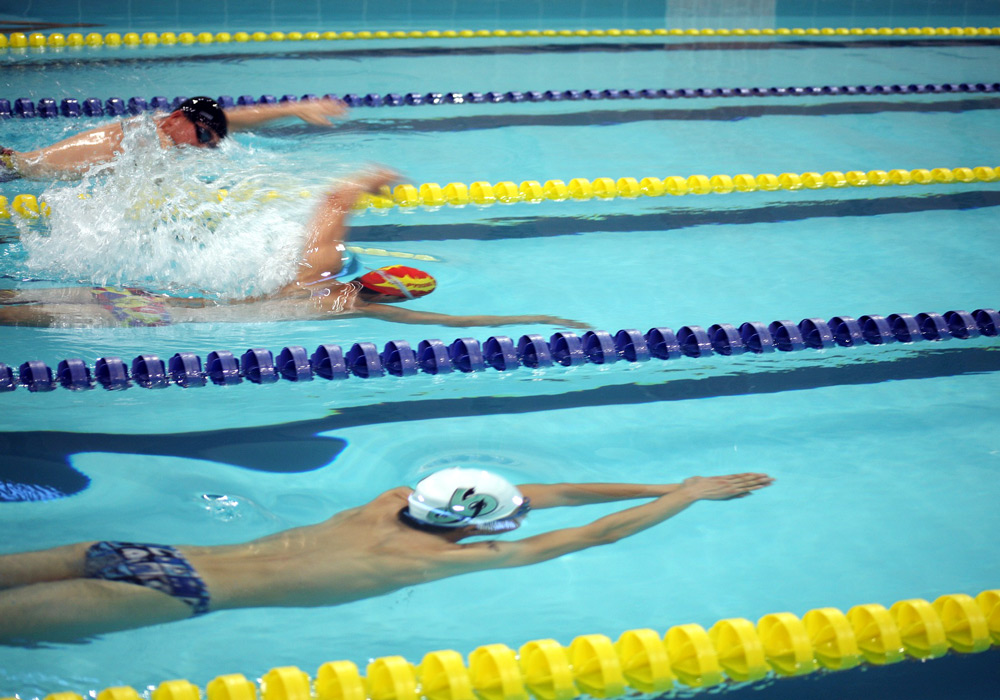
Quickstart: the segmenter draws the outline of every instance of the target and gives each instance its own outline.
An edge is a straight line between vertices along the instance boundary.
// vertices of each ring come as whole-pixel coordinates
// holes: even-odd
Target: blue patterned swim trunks
[[[184,556],[173,547],[148,544],[103,541],[90,546],[85,555],[85,577],[134,584],[162,592],[184,602],[192,608],[194,617],[209,612],[210,595],[204,582]]]

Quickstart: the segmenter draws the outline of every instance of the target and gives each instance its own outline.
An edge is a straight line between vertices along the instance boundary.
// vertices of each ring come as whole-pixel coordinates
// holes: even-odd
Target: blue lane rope
[[[507,336],[491,336],[483,343],[471,338],[458,338],[449,345],[437,339],[420,341],[415,349],[403,340],[389,341],[380,353],[372,342],[355,342],[345,354],[340,345],[323,344],[309,356],[303,346],[285,346],[275,358],[270,349],[250,348],[238,358],[227,349],[209,352],[204,370],[200,356],[189,352],[176,353],[166,363],[155,354],[140,354],[131,361],[131,370],[119,356],[100,357],[92,368],[78,357],[60,361],[55,372],[42,361],[25,361],[17,371],[0,362],[0,392],[10,392],[23,385],[31,392],[48,392],[59,386],[73,390],[88,390],[99,384],[109,390],[127,389],[134,384],[148,388],[164,388],[172,384],[186,388],[237,384],[245,379],[258,384],[270,384],[282,379],[295,382],[312,381],[316,376],[329,380],[411,375],[483,371],[488,368],[506,372],[522,366],[532,368],[646,361],[652,358],[670,360],[685,356],[759,354],[828,348],[959,339],[999,335],[1000,313],[990,307],[969,312],[958,310],[939,313],[868,315],[859,317],[807,318],[796,324],[785,319],[770,323],[714,324],[707,329],[694,325],[678,328],[654,327],[644,334],[634,329],[621,329],[614,335],[602,330],[589,331],[580,336],[570,332],[556,332],[547,341],[539,334],[522,335],[517,342]]]
[[[632,99],[673,99],[682,98],[886,95],[966,93],[1000,93],[1000,83],[975,83],[960,83],[779,87],[624,89],[606,89],[487,92],[453,92],[366,94],[347,93],[342,96],[330,93],[323,97],[341,100],[351,107],[409,106],[451,104],[482,104]],[[40,98],[37,103],[28,98],[0,99],[0,118],[34,118],[118,116],[137,115],[150,110],[171,111],[188,98],[179,95],[171,100],[163,96],[156,96],[147,101],[142,97],[98,99],[88,98],[81,101],[75,98]],[[266,94],[256,98],[248,94],[235,98],[225,94],[217,100],[224,108],[239,105],[271,104],[316,99],[316,94],[275,96]]]

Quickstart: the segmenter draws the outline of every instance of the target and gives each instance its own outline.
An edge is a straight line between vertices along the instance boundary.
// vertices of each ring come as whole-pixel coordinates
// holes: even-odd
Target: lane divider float
[[[365,94],[347,93],[341,96],[329,92],[323,98],[340,100],[352,108],[409,106],[453,104],[487,104],[592,100],[757,97],[782,97],[986,93],[1000,92],[1000,82],[956,83],[871,84],[851,85],[694,88],[598,89],[577,90],[452,92]],[[41,98],[36,102],[30,98],[0,99],[0,118],[34,118],[124,116],[137,115],[147,111],[172,111],[188,98],[180,96],[169,99],[164,96],[155,96],[148,100],[138,95],[127,99],[112,97],[103,101],[99,98]],[[256,98],[251,95],[232,96],[222,95],[217,100],[224,109],[239,106],[293,102],[318,99],[316,94],[275,96],[266,94]]]
[[[722,619],[707,630],[696,622],[673,626],[663,634],[648,628],[627,630],[615,641],[601,633],[576,636],[567,647],[552,638],[529,641],[516,651],[500,643],[477,647],[465,658],[456,650],[431,651],[416,665],[401,656],[378,657],[367,664],[364,677],[351,660],[322,663],[313,679],[295,665],[270,669],[257,684],[238,673],[215,677],[203,690],[184,679],[163,681],[148,696],[153,700],[251,700],[259,696],[263,700],[499,700],[571,700],[577,697],[616,698],[637,692],[660,695],[684,688],[708,688],[728,682],[745,683],[769,678],[802,676],[818,670],[839,671],[865,665],[880,666],[901,662],[907,657],[925,662],[952,652],[962,654],[980,653],[1000,644],[1000,590],[985,590],[974,598],[964,593],[944,595],[931,602],[921,599],[900,600],[888,608],[876,603],[856,605],[845,613],[834,607],[812,609],[800,618],[791,612],[767,613],[755,623],[745,618]],[[130,687],[120,686],[86,694],[99,700],[138,700],[147,696]],[[77,692],[52,693],[43,700],[84,700]]]
[[[873,37],[963,37],[976,38],[1000,35],[1000,27],[910,27],[738,28],[542,29],[418,30],[300,31],[178,32],[82,33],[22,33],[0,34],[0,48],[33,49],[73,47],[124,47],[182,46],[258,42],[415,39],[570,38],[701,37],[806,37],[814,38]]]
[[[704,176],[702,175],[632,178],[572,178],[568,183],[563,180],[504,182],[477,181],[470,184],[455,182],[442,186],[437,183],[401,184],[393,188],[385,187],[377,194],[364,194],[355,205],[355,210],[425,207],[433,211],[445,206],[460,207],[471,204],[484,207],[498,204],[607,200],[625,198],[742,193],[761,191],[805,191],[810,190],[984,182],[991,183],[1000,179],[1000,166],[950,167],[835,172],[773,173]],[[22,193],[10,199],[0,195],[0,220],[17,216],[27,220],[51,214],[48,203],[32,194]],[[261,191],[261,199],[268,200],[285,196],[280,191]],[[220,202],[228,196],[228,191],[220,189],[215,194]],[[296,196],[307,197],[312,194],[305,190]]]
[[[388,375],[400,377],[454,372],[511,371],[520,368],[576,367],[587,363],[605,365],[621,361],[638,362],[718,355],[728,356],[847,347],[998,336],[1000,313],[990,307],[969,312],[958,310],[939,313],[872,315],[804,319],[797,324],[785,319],[769,323],[715,324],[706,329],[696,324],[679,328],[653,327],[644,334],[634,329],[623,329],[614,334],[600,330],[587,331],[581,336],[571,332],[556,332],[547,340],[539,334],[524,334],[515,342],[510,336],[490,336],[484,343],[464,336],[448,344],[438,339],[421,340],[415,348],[403,340],[388,341],[381,352],[372,342],[356,342],[345,352],[339,344],[321,344],[310,355],[303,346],[287,345],[276,356],[266,348],[250,348],[238,358],[228,350],[211,351],[203,368],[201,357],[193,352],[177,352],[166,362],[154,353],[139,354],[128,365],[118,356],[101,356],[92,368],[79,358],[60,360],[55,371],[42,361],[26,361],[16,370],[0,362],[0,393],[11,392],[24,385],[30,392],[47,392],[56,389],[87,390],[99,385],[109,390],[124,390],[134,385],[154,389],[174,385],[184,388],[239,384],[245,379],[256,384],[271,384],[280,381],[343,380],[353,376],[365,379]]]

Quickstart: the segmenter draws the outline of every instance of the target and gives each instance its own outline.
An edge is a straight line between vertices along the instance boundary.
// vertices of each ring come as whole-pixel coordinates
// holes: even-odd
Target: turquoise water
[[[990,339],[873,347],[489,373],[183,390],[31,394],[23,390],[1,396],[5,476],[80,489],[70,497],[0,506],[5,553],[100,537],[203,544],[234,542],[321,520],[442,465],[479,464],[519,481],[676,481],[689,475],[761,470],[777,476],[777,486],[746,501],[699,504],[676,519],[626,541],[528,569],[460,577],[336,609],[239,611],[105,637],[83,645],[0,650],[0,693],[26,697],[128,684],[140,689],[180,676],[202,685],[223,672],[258,677],[272,667],[293,664],[311,673],[324,661],[402,655],[417,663],[430,650],[554,638],[567,645],[575,635],[699,622],[855,604],[995,589],[1000,573],[995,556],[997,343]],[[429,256],[439,289],[412,307],[448,313],[545,313],[583,320],[599,329],[637,328],[997,307],[996,184],[969,184],[674,197],[357,213],[352,243]],[[265,170],[273,187],[312,195],[259,211],[215,210],[244,223],[234,256],[202,254],[203,272],[226,294],[229,276],[263,244],[293,241],[314,197],[334,178],[366,162],[387,162],[415,184],[536,179],[1000,165],[995,97],[936,95],[358,108],[344,125],[327,132],[290,123],[259,129],[200,162],[166,158],[162,176],[218,174],[247,181]],[[322,45],[324,52],[288,58],[285,47],[246,44],[234,58],[229,48],[5,54],[2,97],[379,92],[731,86],[994,81],[998,47],[989,41],[934,45],[684,49],[685,40],[669,39],[669,51],[477,52],[510,41],[454,42],[452,55],[391,54],[394,49],[428,43]],[[188,324],[149,329],[0,329],[0,360],[12,366],[24,361],[191,351],[354,343],[552,332],[546,326],[458,329],[335,319],[276,323]],[[25,245],[36,232],[1,222],[3,288],[104,282],[38,262]],[[70,252],[84,239],[66,221],[81,215],[59,184],[16,182],[0,185],[0,194],[44,193],[60,206],[52,243]],[[99,121],[5,121],[2,144],[27,149]],[[122,282],[164,285],[169,269],[137,269],[115,244],[137,229],[100,230]],[[517,537],[581,523],[608,508],[534,513]],[[95,196],[122,197],[105,182],[91,184]],[[834,18],[866,27],[868,17]],[[363,256],[373,266],[396,260]],[[583,26],[607,19],[575,17]],[[167,18],[154,28],[178,30]]]

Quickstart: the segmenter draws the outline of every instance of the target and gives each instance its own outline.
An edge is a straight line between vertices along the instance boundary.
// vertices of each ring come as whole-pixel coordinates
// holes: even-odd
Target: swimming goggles
[[[511,531],[518,527],[520,519],[526,516],[531,509],[530,498],[524,498],[522,502],[514,512],[503,518],[483,523],[472,523],[476,516],[458,516],[454,512],[441,509],[431,509],[430,513],[441,519],[440,523],[432,523],[417,519],[410,515],[407,509],[401,510],[401,517],[408,523],[420,529],[436,532],[446,531],[470,525],[485,533],[499,533]]]
[[[508,532],[517,529],[520,519],[526,516],[531,509],[530,498],[525,498],[520,506],[510,515],[504,518],[489,522],[475,525],[480,531],[491,533],[497,533]]]
[[[211,130],[199,123],[195,122],[194,125],[198,143],[202,144],[209,148],[216,148],[218,145],[218,140],[215,139],[215,135]]]

